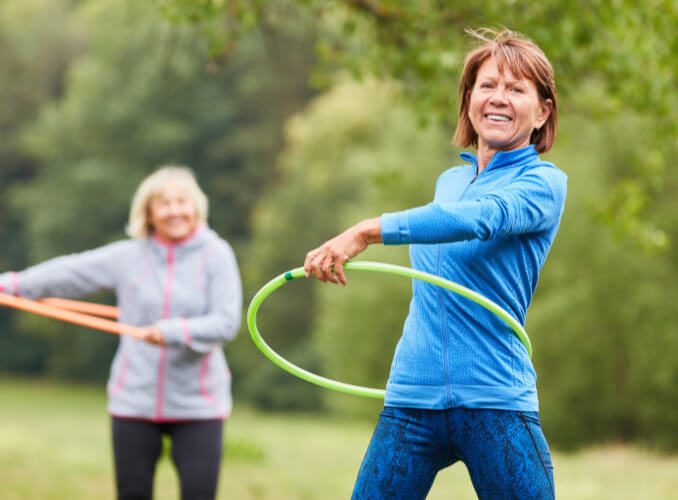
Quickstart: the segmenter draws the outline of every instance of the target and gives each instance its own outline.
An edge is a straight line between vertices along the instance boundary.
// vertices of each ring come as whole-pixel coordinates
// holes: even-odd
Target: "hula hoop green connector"
[[[299,267],[281,274],[270,281],[259,290],[250,303],[247,315],[247,322],[253,341],[264,354],[279,367],[300,378],[326,388],[354,395],[383,399],[385,390],[349,384],[323,377],[301,368],[285,359],[269,347],[262,337],[257,327],[256,316],[259,308],[265,299],[275,290],[291,280],[305,276],[303,267]],[[463,286],[435,275],[405,267],[382,263],[365,261],[346,262],[343,269],[354,270],[371,271],[402,276],[423,281],[436,285],[465,297],[490,311],[503,320],[512,330],[525,347],[530,358],[532,357],[532,349],[530,341],[522,325],[506,311],[495,303],[483,296]]]

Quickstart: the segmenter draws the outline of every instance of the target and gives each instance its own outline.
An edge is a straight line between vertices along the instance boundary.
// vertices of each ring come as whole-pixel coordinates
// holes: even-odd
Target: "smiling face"
[[[177,183],[171,181],[160,193],[152,197],[149,204],[149,215],[148,220],[159,237],[165,240],[175,242],[183,239],[190,235],[197,225],[199,220],[198,211],[188,189]]]
[[[545,124],[553,105],[550,99],[542,100],[539,96],[534,81],[514,75],[507,66],[501,71],[493,57],[488,57],[480,67],[477,73],[475,83],[468,96],[468,116],[478,137],[478,152],[483,155],[493,155],[497,150],[508,151],[521,148],[529,145],[532,132]]]

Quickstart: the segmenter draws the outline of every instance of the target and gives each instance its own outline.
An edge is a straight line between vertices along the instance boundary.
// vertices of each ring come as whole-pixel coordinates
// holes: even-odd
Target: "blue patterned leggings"
[[[498,410],[456,408],[445,410],[432,410],[386,407],[382,412],[361,466],[352,496],[352,500],[417,500],[426,498],[438,471],[460,460],[465,464],[479,499],[554,500],[553,469],[548,446],[541,429],[538,413]]]

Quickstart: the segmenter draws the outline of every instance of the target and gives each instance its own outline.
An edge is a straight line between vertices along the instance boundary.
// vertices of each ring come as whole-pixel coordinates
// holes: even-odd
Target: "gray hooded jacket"
[[[231,377],[222,348],[223,343],[234,338],[240,326],[242,301],[242,287],[235,257],[230,245],[206,226],[201,226],[192,235],[178,243],[167,242],[157,237],[119,241],[93,250],[52,259],[18,273],[0,273],[0,290],[31,299],[53,296],[65,298],[78,298],[101,290],[113,290],[118,298],[119,322],[137,326],[158,325],[163,333],[167,347],[155,346],[128,336],[121,336],[108,383],[109,413],[116,417],[144,419],[158,422],[226,418],[232,407],[230,388]]]

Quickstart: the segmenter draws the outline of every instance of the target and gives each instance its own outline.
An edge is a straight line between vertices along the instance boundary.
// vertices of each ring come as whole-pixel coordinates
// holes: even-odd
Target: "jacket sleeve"
[[[19,272],[9,272],[0,274],[0,291],[32,299],[54,296],[65,298],[77,298],[100,291],[114,288],[116,283],[115,263],[120,261],[121,253],[124,247],[124,242],[117,242],[95,249],[83,252],[59,257],[48,260]]]
[[[206,269],[206,279],[208,290],[208,306],[206,314],[189,318],[170,318],[161,320],[156,323],[163,333],[164,338],[167,345],[186,345],[195,352],[207,353],[216,346],[222,345],[236,336],[240,326],[242,303],[242,288],[240,276],[235,256],[230,246],[222,240],[215,250],[210,255]]]
[[[503,188],[491,191],[476,200],[451,203],[431,203],[427,205],[395,213],[383,214],[381,218],[383,244],[440,243],[476,239],[485,240],[542,231],[558,223],[562,214],[566,193],[566,175],[553,167],[537,167]]]

